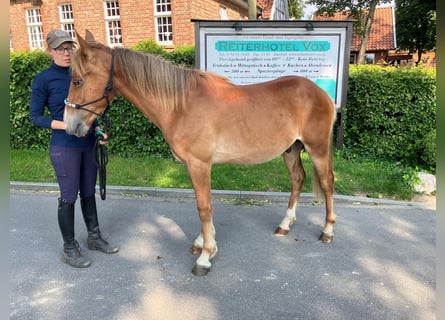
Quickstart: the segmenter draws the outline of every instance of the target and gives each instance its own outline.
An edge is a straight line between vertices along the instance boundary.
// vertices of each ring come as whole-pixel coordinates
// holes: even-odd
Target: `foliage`
[[[44,69],[48,67],[51,61],[51,57],[46,52],[40,51],[34,51],[32,52],[23,52],[11,53],[10,58],[10,82],[9,80],[10,89],[10,147],[20,149],[24,148],[36,150],[45,150],[48,148],[50,136],[50,130],[41,129],[31,125],[29,117],[29,102],[32,83],[35,75]]]
[[[419,139],[416,148],[418,150],[421,159],[425,165],[429,166],[427,169],[432,172],[435,172],[436,158],[436,128],[432,128],[429,132],[426,133],[422,139]]]
[[[186,67],[194,67],[195,65],[195,47],[192,45],[188,46],[180,46],[178,47],[173,51],[168,52],[164,55],[165,59],[166,59],[177,65],[178,65]]]
[[[176,50],[168,51],[158,44],[153,40],[142,40],[131,49],[141,52],[160,56],[169,61],[177,65],[188,67],[193,67],[195,64],[195,48],[193,45],[189,45],[179,46],[174,49]]]
[[[112,126],[109,135],[110,140],[107,146],[108,152],[126,157],[136,157],[134,156],[145,157],[150,156],[160,158],[170,158],[171,154],[169,148],[162,135],[159,129],[149,120],[132,104],[123,98],[118,98],[113,101],[107,114],[107,116]]]
[[[368,66],[351,66],[348,86],[347,105],[343,111],[344,127],[344,146],[350,153],[377,159],[397,161],[410,166],[418,166],[430,169],[435,167],[436,86],[436,76],[434,68],[403,68]]]
[[[155,40],[149,39],[151,40],[143,40],[136,44],[132,49],[138,51],[155,55],[159,55],[162,56],[166,54],[166,50],[161,46],[154,41]]]
[[[300,0],[288,0],[289,16],[291,18],[297,19],[301,19],[303,17],[304,13],[304,1]]]
[[[436,45],[436,0],[396,0],[396,14],[397,42],[400,49],[407,50],[411,53],[418,52],[418,59],[416,63],[421,62],[421,55],[427,51],[435,49]]]

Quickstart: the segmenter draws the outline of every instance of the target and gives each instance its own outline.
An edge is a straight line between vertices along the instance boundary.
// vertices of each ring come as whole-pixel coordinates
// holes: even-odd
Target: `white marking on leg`
[[[201,266],[206,268],[210,268],[211,266],[210,260],[215,256],[218,250],[216,243],[213,238],[212,240],[213,243],[212,248],[213,248],[212,252],[209,253],[203,250],[201,253],[201,254],[197,260],[196,261],[196,265]]]
[[[206,254],[201,254],[199,258],[196,261],[196,265],[199,266],[207,268],[211,268],[211,264],[209,258],[210,257]]]
[[[202,249],[203,247],[203,236],[201,232],[200,235],[196,238],[194,242],[194,246],[199,248]]]
[[[284,217],[279,226],[281,229],[285,230],[289,230],[291,225],[295,223],[296,221],[296,212],[297,202],[295,202],[291,209],[288,208]]]
[[[202,249],[204,244],[204,240],[202,232],[201,232],[197,238],[196,238],[194,242],[194,246],[195,246]],[[213,233],[212,231],[213,239],[214,239],[215,239],[216,231],[215,226],[214,228],[213,221],[211,224]]]
[[[324,226],[323,233],[324,233],[330,236],[333,236],[334,234],[333,229],[333,225],[330,223],[326,223],[325,228]]]
[[[211,266],[210,260],[215,256],[218,250],[215,238],[216,232],[212,221],[211,225],[212,227],[212,234],[208,245],[212,248],[212,252],[206,252],[202,250],[201,254],[197,260],[196,261],[196,265],[202,266],[203,267],[210,268]],[[202,233],[200,233],[200,234],[196,240],[195,239],[194,245],[198,246],[201,248],[205,247],[204,246],[204,241]]]

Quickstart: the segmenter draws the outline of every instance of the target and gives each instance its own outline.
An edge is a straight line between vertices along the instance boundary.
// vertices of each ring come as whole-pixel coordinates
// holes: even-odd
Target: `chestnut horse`
[[[133,104],[160,129],[174,156],[186,166],[193,185],[201,226],[200,233],[192,245],[191,253],[200,254],[192,271],[194,275],[206,275],[211,267],[211,260],[217,253],[211,196],[211,168],[214,163],[253,164],[264,163],[282,155],[291,177],[292,189],[285,216],[276,230],[275,235],[287,235],[290,225],[296,222],[296,208],[305,177],[305,173],[300,156],[303,149],[310,155],[313,166],[313,189],[317,195],[324,196],[326,210],[325,225],[319,240],[328,243],[333,240],[333,228],[336,218],[333,208],[334,181],[332,155],[332,133],[336,112],[334,104],[328,94],[313,82],[303,77],[288,76],[262,83],[240,86],[232,83],[224,77],[208,72],[175,66],[161,58],[123,48],[110,48],[96,42],[88,29],[84,40],[78,33],[78,48],[73,57],[72,68],[72,81],[66,101],[64,119],[67,133],[81,137],[86,134],[94,118],[103,114],[114,97],[121,95]]]

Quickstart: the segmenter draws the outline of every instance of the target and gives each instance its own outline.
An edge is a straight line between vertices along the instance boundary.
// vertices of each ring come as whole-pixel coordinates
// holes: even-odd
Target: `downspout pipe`
[[[247,1],[239,0],[225,0],[228,2],[234,5],[247,11],[248,11],[249,8],[248,3]],[[262,13],[262,9],[257,6],[256,5],[256,10],[257,16],[260,16]]]

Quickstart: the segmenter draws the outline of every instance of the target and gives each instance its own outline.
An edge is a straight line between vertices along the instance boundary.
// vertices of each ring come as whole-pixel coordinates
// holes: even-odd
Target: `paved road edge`
[[[167,188],[143,187],[121,186],[107,186],[106,190],[107,194],[128,195],[134,195],[155,196],[173,198],[194,198],[194,194],[193,189]],[[267,192],[247,191],[225,190],[212,190],[212,194],[213,198],[231,198],[247,200],[252,199],[258,199],[274,201],[288,201],[289,192]],[[378,204],[410,206],[416,206],[421,208],[428,209],[424,204],[418,202],[371,198],[340,195],[334,195],[334,200],[337,202],[373,204],[378,205]],[[10,190],[37,191],[57,191],[59,186],[55,183],[37,183],[10,181]],[[300,202],[312,203],[315,199],[311,193],[302,193],[300,197]]]

